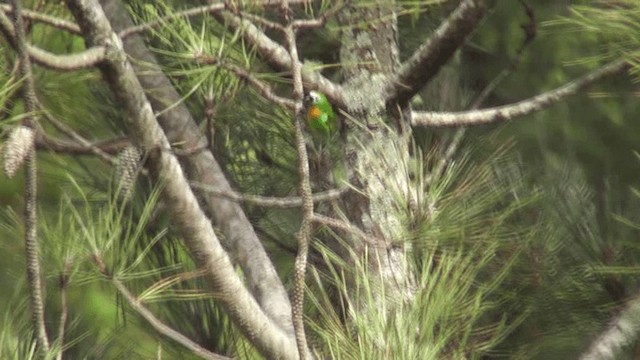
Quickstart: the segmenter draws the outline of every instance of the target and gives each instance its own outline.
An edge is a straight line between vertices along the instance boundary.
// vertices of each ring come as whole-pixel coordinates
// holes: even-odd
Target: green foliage
[[[405,302],[373,275],[367,259],[347,263],[320,239],[338,236],[323,226],[314,233],[316,250],[306,312],[312,346],[319,356],[343,359],[573,358],[602,327],[635,284],[638,271],[638,213],[637,178],[637,102],[630,85],[618,79],[548,111],[502,128],[471,131],[461,153],[448,160],[445,172],[434,177],[432,171],[442,159],[450,132],[416,132],[410,158],[405,149],[389,149],[372,168],[377,175],[396,165],[402,175],[381,194],[389,198],[389,211],[398,222],[397,241],[408,245],[412,255],[402,271],[412,274],[412,298]],[[47,289],[47,320],[54,340],[61,311],[59,276],[67,274],[70,316],[65,341],[65,358],[153,358],[161,351],[164,358],[195,358],[193,354],[155,332],[116,291],[111,280],[95,264],[97,256],[160,320],[211,350],[241,358],[258,358],[255,348],[232,326],[170,225],[159,190],[146,188],[146,179],[140,179],[132,201],[119,203],[116,187],[110,185],[112,169],[99,160],[43,153],[40,157],[40,230]],[[273,86],[274,93],[289,95],[289,74],[272,73],[237,33],[231,33],[208,15],[165,20],[188,3],[181,1],[129,2],[137,22],[160,21],[147,36],[162,67],[149,70],[167,73],[211,141],[210,146],[237,191],[279,197],[295,195],[299,182],[291,112],[273,105],[224,66],[232,63]],[[556,19],[540,28],[540,37],[527,50],[514,72],[487,102],[487,106],[515,101],[561,84],[610,58],[624,56],[634,61],[638,55],[638,1],[631,0],[574,7],[569,17],[556,20],[562,8],[558,1],[533,1],[538,19]],[[463,50],[415,101],[416,108],[460,110],[513,59],[523,40],[520,26],[526,19],[519,2],[495,2],[487,21]],[[48,115],[61,119],[91,141],[125,134],[121,111],[94,71],[59,73],[37,67],[38,92]],[[1,296],[0,358],[28,359],[35,356],[23,281],[21,225],[15,210],[21,206],[17,180],[1,179],[0,202],[10,206],[2,211],[0,221],[0,283],[10,289]],[[298,209],[265,208],[247,204],[243,207],[288,286],[301,214]],[[401,1],[400,8],[401,58],[405,58],[438,23],[448,8],[431,6],[438,1]],[[339,26],[331,18],[326,29],[300,32],[299,43],[307,68],[324,69],[327,75],[338,77]],[[0,56],[0,101],[3,107],[2,131],[12,128],[24,115],[15,94],[20,82],[10,73],[10,57]],[[81,50],[83,41],[48,26],[34,25],[32,42],[56,53]],[[331,8],[336,2],[322,1],[301,10],[300,17],[312,18]],[[49,4],[46,12],[68,18],[58,5]],[[62,135],[45,120],[41,121],[48,133]],[[315,210],[321,212],[334,204],[320,203]],[[490,139],[482,134],[488,131],[499,133]],[[263,13],[270,19],[279,19],[279,14]],[[52,358],[60,345],[54,341]],[[504,144],[515,137],[515,146]]]

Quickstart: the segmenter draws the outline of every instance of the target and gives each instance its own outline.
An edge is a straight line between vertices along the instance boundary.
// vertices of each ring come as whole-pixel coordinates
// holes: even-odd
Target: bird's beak
[[[309,104],[311,102],[311,98],[309,94],[306,94],[303,99],[304,104]]]

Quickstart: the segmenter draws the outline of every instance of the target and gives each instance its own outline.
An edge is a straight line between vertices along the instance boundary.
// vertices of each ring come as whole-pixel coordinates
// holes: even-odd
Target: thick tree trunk
[[[350,192],[343,203],[347,218],[369,235],[366,241],[359,237],[349,237],[351,248],[359,258],[367,258],[367,267],[381,280],[387,294],[401,295],[406,300],[412,297],[414,280],[407,270],[406,257],[407,246],[401,239],[402,228],[400,204],[406,203],[410,188],[406,168],[409,158],[407,118],[402,118],[403,109],[389,108],[385,102],[384,91],[388,76],[399,66],[396,17],[393,1],[379,1],[376,6],[363,7],[353,3],[345,7],[340,16],[343,31],[340,55],[343,66],[343,85],[346,96],[347,110],[351,116],[343,116],[344,126],[346,132],[345,163],[349,183],[359,190]]]

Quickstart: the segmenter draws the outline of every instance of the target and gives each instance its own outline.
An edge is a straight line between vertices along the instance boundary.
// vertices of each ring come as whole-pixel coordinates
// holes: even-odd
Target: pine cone
[[[21,125],[14,128],[11,132],[4,146],[4,171],[6,176],[10,178],[14,176],[21,166],[34,145],[35,134],[32,128],[22,125]]]

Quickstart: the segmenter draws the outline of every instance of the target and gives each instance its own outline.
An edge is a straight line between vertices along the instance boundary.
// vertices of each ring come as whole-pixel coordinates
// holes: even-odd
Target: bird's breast
[[[311,106],[310,106],[307,112],[307,116],[308,120],[316,120],[320,118],[322,114],[322,113],[318,106],[314,105],[313,105]]]

